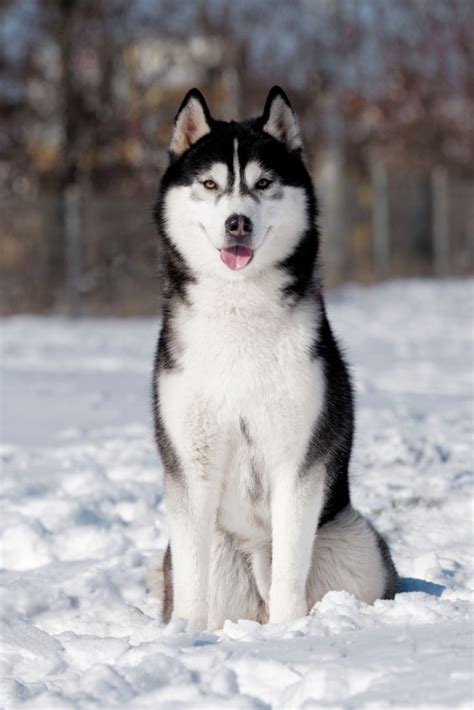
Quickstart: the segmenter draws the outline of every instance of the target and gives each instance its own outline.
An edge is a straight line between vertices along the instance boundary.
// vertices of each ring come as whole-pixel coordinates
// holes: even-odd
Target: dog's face
[[[241,123],[215,121],[211,116],[203,97],[196,89],[189,92],[177,113],[170,149],[171,163],[163,179],[159,215],[160,228],[193,272],[234,279],[249,277],[281,263],[293,253],[314,216],[314,198],[310,179],[301,156],[301,139],[295,116],[286,96],[281,89],[275,88],[269,94],[262,117]]]

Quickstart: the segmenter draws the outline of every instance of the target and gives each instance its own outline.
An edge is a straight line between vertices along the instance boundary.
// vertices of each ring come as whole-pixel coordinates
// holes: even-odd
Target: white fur
[[[332,520],[321,527],[316,538],[312,568],[308,580],[308,595],[311,605],[320,600],[329,591],[349,591],[361,600],[371,604],[384,595],[387,573],[378,545],[376,533],[363,516],[351,507],[347,507]]]
[[[325,381],[320,361],[309,358],[318,319],[315,302],[290,305],[280,297],[289,275],[275,265],[291,254],[307,224],[304,190],[275,183],[256,200],[247,194],[240,194],[240,167],[238,163],[238,146],[235,140],[233,172],[236,177],[232,191],[227,194],[228,170],[224,163],[213,164],[189,186],[171,187],[165,198],[166,230],[198,278],[188,289],[189,303],[175,303],[173,313],[173,335],[180,360],[178,368],[159,372],[160,413],[183,470],[165,479],[172,554],[174,597],[173,616],[187,618],[189,629],[217,628],[229,617],[268,618],[259,606],[265,601],[271,622],[282,622],[307,614],[309,597],[340,583],[350,590],[351,555],[361,560],[361,574],[375,572],[374,588],[361,587],[362,598],[377,594],[385,576],[376,568],[376,538],[361,517],[351,517],[338,530],[326,525],[315,541],[322,557],[314,563],[315,535],[323,504],[326,473],[324,463],[301,475],[301,469],[310,437],[324,402]],[[253,260],[241,272],[230,271],[220,259],[219,251],[225,244],[225,220],[233,213],[245,214],[253,221],[252,244],[255,250]],[[255,160],[246,166],[244,177],[251,191],[264,173]],[[340,550],[343,569],[331,570],[332,552],[326,553],[328,539]],[[207,190],[202,183],[211,178],[218,190]]]
[[[287,257],[292,251],[306,226],[306,196],[303,189],[291,186],[283,186],[275,179],[269,189],[259,193],[259,203],[249,195],[242,195],[236,187],[240,184],[240,179],[234,180],[234,190],[229,194],[225,193],[227,182],[227,167],[222,163],[217,163],[195,179],[192,185],[172,187],[165,196],[165,217],[168,230],[180,251],[197,272],[229,281],[241,282],[245,279],[251,279],[267,271],[269,266]],[[225,245],[225,232],[224,225],[227,218],[234,213],[247,215],[253,222],[252,244],[255,254],[249,265],[237,273],[229,270],[221,260],[218,253]],[[203,183],[210,178],[218,185],[218,190],[207,190]],[[261,176],[257,174],[254,161],[251,165],[253,176],[253,187]],[[271,199],[278,195],[281,199]]]
[[[194,194],[196,197],[196,191],[199,191],[198,195],[202,200],[209,196],[209,191],[205,188],[203,183],[207,180],[211,180],[217,184],[218,189],[222,189],[226,186],[228,179],[228,166],[224,163],[216,162],[206,171],[200,177],[198,184],[194,184]]]
[[[265,608],[262,603],[254,580],[249,572],[247,556],[239,550],[230,536],[218,529],[214,537],[211,555],[211,570],[209,584],[209,603],[208,630],[214,630],[222,628],[226,619],[237,621],[241,619],[252,619],[266,622],[268,618]]]
[[[238,154],[238,140],[234,138],[233,168],[234,177],[233,190],[233,194],[235,197],[239,197],[240,186],[241,176],[240,166]]]
[[[320,466],[314,471],[308,472],[303,481],[298,483],[283,467],[276,478],[275,484],[276,488],[272,508],[273,524],[272,559],[272,569],[269,610],[270,622],[281,622],[307,615],[306,585],[310,568],[314,541],[324,498],[325,466]]]
[[[277,140],[286,144],[290,150],[300,149],[302,145],[301,136],[297,120],[293,111],[279,94],[273,100],[270,110],[269,116],[262,129]]]
[[[208,123],[201,102],[192,96],[177,116],[170,145],[170,151],[176,156],[180,155],[198,140],[210,132],[210,128]]]
[[[308,476],[305,485],[298,485],[298,471],[323,400],[323,377],[319,363],[311,361],[308,355],[314,331],[314,314],[301,307],[290,320],[285,308],[275,294],[282,277],[274,273],[251,280],[229,282],[203,277],[192,290],[193,305],[190,310],[182,306],[175,315],[174,324],[184,356],[182,371],[163,372],[160,377],[160,396],[163,418],[185,472],[188,491],[184,507],[182,493],[169,482],[167,490],[173,558],[175,593],[174,615],[190,619],[192,628],[202,625],[207,617],[206,594],[210,560],[210,541],[217,522],[240,539],[250,553],[272,544],[274,594],[270,594],[270,620],[281,620],[304,614],[306,580],[310,562],[311,548],[322,500],[323,470],[316,477],[320,484],[311,489],[312,476]],[[258,505],[249,505],[248,491],[252,484],[249,448],[243,440],[240,423],[242,417],[259,452],[257,467],[262,477],[262,494]],[[294,537],[288,535],[289,528],[296,531]],[[268,586],[268,580],[263,579],[262,587]]]
[[[254,160],[247,163],[245,167],[244,173],[246,182],[250,189],[254,188],[257,182],[263,177],[267,177],[265,170],[262,167],[257,161]]]

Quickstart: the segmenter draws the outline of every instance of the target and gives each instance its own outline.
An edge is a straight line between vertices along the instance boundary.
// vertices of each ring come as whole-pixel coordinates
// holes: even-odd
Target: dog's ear
[[[302,141],[298,123],[290,102],[285,92],[279,86],[274,86],[269,92],[261,119],[262,130],[267,133],[277,140],[283,143],[291,151],[302,150]]]
[[[171,159],[174,159],[180,156],[202,137],[209,133],[212,127],[213,121],[204,97],[198,89],[193,88],[186,95],[175,117],[173,131],[169,150]]]

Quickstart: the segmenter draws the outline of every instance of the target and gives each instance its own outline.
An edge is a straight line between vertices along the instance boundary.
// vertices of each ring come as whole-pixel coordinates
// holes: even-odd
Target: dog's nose
[[[232,214],[225,222],[225,228],[228,235],[235,237],[245,237],[251,234],[253,227],[252,221],[247,216],[239,214]]]

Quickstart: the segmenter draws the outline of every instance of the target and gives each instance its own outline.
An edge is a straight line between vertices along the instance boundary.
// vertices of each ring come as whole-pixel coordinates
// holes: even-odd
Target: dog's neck
[[[298,299],[292,294],[288,294],[286,288],[290,280],[287,272],[278,267],[272,267],[250,277],[242,279],[234,279],[216,278],[215,276],[197,275],[187,288],[187,302],[191,311],[213,318],[219,319],[228,317],[247,320],[253,318],[262,319],[283,316],[287,317],[289,313],[300,306],[304,308],[309,297],[314,302],[316,288],[303,299]]]

